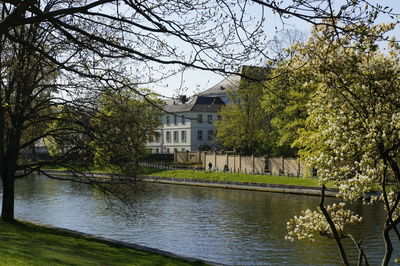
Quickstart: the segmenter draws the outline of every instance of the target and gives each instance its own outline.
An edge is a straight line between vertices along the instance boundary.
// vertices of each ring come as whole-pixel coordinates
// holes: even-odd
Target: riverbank
[[[146,175],[139,175],[137,180],[144,182],[148,182],[169,184],[184,185],[199,186],[221,188],[270,192],[287,193],[307,195],[313,195],[317,196],[321,195],[321,188],[316,178],[307,178],[289,177],[262,175],[241,174],[217,172],[192,171],[188,170],[164,170],[149,173]],[[52,175],[70,175],[71,173],[64,171],[49,170],[48,173]],[[328,196],[336,196],[338,190],[334,188],[327,188],[325,195]],[[96,173],[89,173],[92,175],[100,177],[106,177],[108,174]]]
[[[27,222],[17,222],[13,224],[2,222],[0,220],[0,264],[5,265],[180,265],[184,266],[189,265],[210,265],[198,260],[183,257],[170,253],[137,245],[116,241],[81,233],[74,231],[47,226],[43,226]]]

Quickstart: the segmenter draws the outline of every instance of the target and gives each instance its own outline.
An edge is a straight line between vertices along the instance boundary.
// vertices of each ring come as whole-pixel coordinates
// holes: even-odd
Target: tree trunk
[[[8,175],[2,178],[3,185],[3,194],[2,205],[1,220],[8,222],[13,222],[14,220],[14,193],[15,187],[14,189],[15,180],[14,176]]]
[[[389,223],[391,223],[387,220],[385,224],[384,229],[383,235],[385,243],[386,250],[382,263],[383,266],[385,266],[389,264],[390,260],[393,250],[393,248],[389,233],[390,231],[390,227]]]

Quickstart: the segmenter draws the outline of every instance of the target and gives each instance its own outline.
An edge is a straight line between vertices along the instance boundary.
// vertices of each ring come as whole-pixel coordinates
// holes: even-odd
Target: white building
[[[159,154],[172,153],[175,151],[198,151],[202,146],[206,145],[212,148],[216,148],[217,144],[215,140],[215,129],[213,125],[213,122],[218,119],[218,111],[225,103],[218,97],[214,97],[194,96],[184,103],[177,100],[168,103],[164,108],[165,113],[162,117],[162,124],[159,138],[147,145],[151,152]]]

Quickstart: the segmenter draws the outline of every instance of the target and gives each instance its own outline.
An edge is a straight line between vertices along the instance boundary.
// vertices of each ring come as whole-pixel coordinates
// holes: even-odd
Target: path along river
[[[300,241],[289,242],[284,239],[288,219],[307,208],[316,208],[319,202],[319,197],[287,194],[172,185],[158,184],[142,184],[144,191],[136,196],[136,215],[129,221],[109,211],[98,193],[92,189],[69,182],[49,179],[43,176],[34,176],[17,180],[16,217],[18,218],[75,230],[164,250],[183,255],[231,265],[341,265],[334,242],[318,236],[316,242]],[[378,265],[384,252],[381,231],[383,223],[383,212],[379,205],[369,206],[354,205],[350,206],[365,218],[361,224],[348,228],[356,238],[361,238],[371,265]],[[358,254],[350,240],[346,238],[345,243],[350,250],[350,256],[354,263]],[[399,245],[397,245],[393,259],[399,256]],[[328,198],[327,203],[334,201],[334,198]]]

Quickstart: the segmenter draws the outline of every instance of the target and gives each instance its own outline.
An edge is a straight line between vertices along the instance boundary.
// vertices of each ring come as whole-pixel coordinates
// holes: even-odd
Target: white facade
[[[213,97],[195,96],[186,103],[178,103],[174,102],[166,105],[164,109],[166,113],[162,117],[162,125],[159,131],[160,135],[154,142],[148,143],[147,147],[151,150],[151,153],[162,154],[171,154],[175,151],[197,151],[203,146],[207,146],[214,150],[217,146],[217,142],[215,140],[215,128],[213,124],[218,118],[218,111],[220,107],[224,105],[221,99],[217,97]]]
[[[174,153],[175,150],[180,151],[195,151],[199,150],[200,146],[206,144],[212,148],[216,148],[215,133],[215,129],[212,123],[218,118],[218,114],[215,112],[186,112],[182,113],[168,114],[163,115],[159,138],[147,145],[152,153],[168,154]]]

